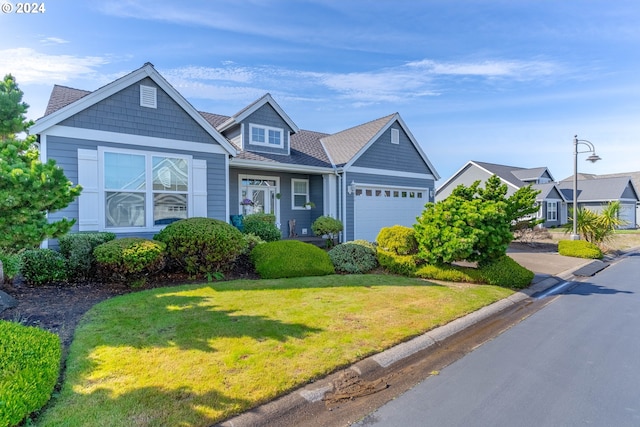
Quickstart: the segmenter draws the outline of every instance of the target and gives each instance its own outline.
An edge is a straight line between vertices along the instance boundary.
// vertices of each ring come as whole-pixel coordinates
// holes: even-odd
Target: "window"
[[[185,157],[167,156],[153,154],[126,152],[105,152],[103,157],[104,173],[103,177],[105,228],[123,228],[161,226],[188,217],[189,179],[189,169],[190,159]]]
[[[547,221],[557,221],[557,202],[547,202]]]
[[[292,209],[302,209],[306,208],[305,204],[309,201],[309,184],[308,180],[304,179],[292,179]]]
[[[256,125],[250,124],[250,144],[282,148],[284,145],[283,137],[284,133],[282,129]]]

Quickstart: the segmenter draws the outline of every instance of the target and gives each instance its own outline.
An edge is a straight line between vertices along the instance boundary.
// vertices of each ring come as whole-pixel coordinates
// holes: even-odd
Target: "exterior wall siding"
[[[91,106],[60,123],[60,125],[74,127],[161,138],[218,144],[215,140],[165,92],[150,79],[146,78]],[[140,84],[157,88],[157,108],[140,107]]]
[[[227,194],[225,176],[225,155],[219,154],[200,153],[176,149],[163,149],[155,150],[135,145],[127,145],[55,136],[47,136],[47,157],[56,161],[58,165],[63,169],[66,177],[73,183],[78,183],[78,164],[77,149],[97,150],[99,146],[120,149],[134,150],[143,152],[150,151],[156,151],[160,153],[170,153],[186,155],[190,155],[195,159],[207,160],[207,217],[228,221],[226,217],[226,200]],[[65,209],[49,214],[49,220],[54,221],[64,218],[78,218],[78,201],[76,200]],[[145,237],[155,233],[137,232],[133,233],[119,233],[118,236],[138,236]],[[79,229],[77,221],[71,231],[76,233]]]
[[[354,166],[391,170],[395,170],[415,173],[432,174],[433,172],[428,167],[411,141],[400,125],[396,122],[389,128],[354,162]],[[399,130],[399,144],[391,144],[391,128]]]
[[[271,105],[265,104],[243,121],[243,132],[244,150],[258,152],[274,154],[281,154],[285,155],[289,154],[289,135],[292,130]],[[284,144],[282,148],[251,144],[250,131],[250,124],[261,125],[275,128],[279,128],[283,130],[283,140]]]
[[[439,200],[444,200],[449,196],[458,185],[462,184],[468,187],[478,180],[484,182],[492,176],[484,171],[470,164],[464,171],[460,172],[459,176],[454,180],[448,183],[446,187],[441,187],[438,192],[436,199]],[[512,194],[515,191],[509,186],[508,195]]]

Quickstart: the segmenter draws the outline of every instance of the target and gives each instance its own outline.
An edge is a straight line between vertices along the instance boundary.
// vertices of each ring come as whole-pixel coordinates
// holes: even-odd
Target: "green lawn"
[[[494,286],[443,286],[416,279],[387,275],[333,275],[321,277],[251,281],[235,281],[157,289],[121,296],[102,302],[89,311],[77,329],[68,357],[63,388],[37,422],[38,426],[206,426],[241,412],[333,371],[510,295],[514,291]]]

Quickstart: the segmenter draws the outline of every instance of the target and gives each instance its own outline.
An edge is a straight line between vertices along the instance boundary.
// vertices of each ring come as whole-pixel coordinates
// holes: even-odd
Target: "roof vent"
[[[157,90],[155,87],[140,85],[140,105],[144,107],[153,108],[157,108]]]
[[[397,129],[392,128],[391,131],[391,143],[394,144],[399,144],[399,130]]]

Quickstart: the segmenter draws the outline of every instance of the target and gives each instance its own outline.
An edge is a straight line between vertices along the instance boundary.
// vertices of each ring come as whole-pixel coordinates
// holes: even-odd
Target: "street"
[[[554,300],[546,307],[442,370],[370,414],[354,425],[359,427],[372,426],[436,426],[440,427],[455,426],[640,426],[640,256],[631,256],[623,259],[559,295],[547,297]]]

